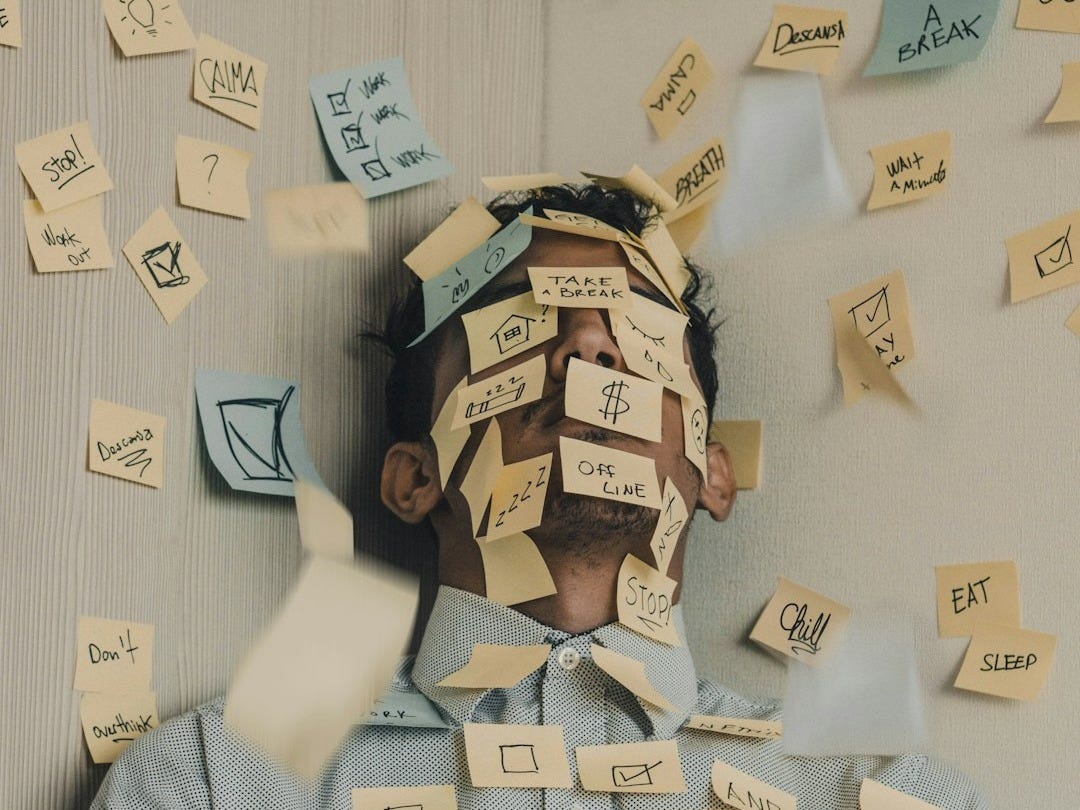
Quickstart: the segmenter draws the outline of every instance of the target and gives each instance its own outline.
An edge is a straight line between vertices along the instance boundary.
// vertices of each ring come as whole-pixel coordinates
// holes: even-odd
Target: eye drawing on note
[[[282,436],[282,422],[284,413],[295,390],[293,386],[289,386],[279,398],[247,398],[219,401],[217,405],[221,416],[230,453],[248,480],[294,481],[293,471],[285,452]]]
[[[535,746],[531,744],[513,744],[511,745],[500,745],[500,763],[503,773],[539,773],[539,768],[535,753]]]
[[[1072,253],[1069,237],[1072,228],[1070,223],[1064,234],[1055,240],[1042,250],[1035,254],[1036,267],[1040,278],[1044,278],[1056,272],[1072,265]]]

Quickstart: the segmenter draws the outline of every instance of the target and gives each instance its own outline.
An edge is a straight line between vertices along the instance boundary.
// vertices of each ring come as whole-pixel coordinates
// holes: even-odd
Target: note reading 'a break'
[[[885,0],[878,43],[863,75],[870,76],[919,70],[950,65],[975,59],[981,52],[992,29],[1000,0],[944,0],[938,3],[915,0]]]

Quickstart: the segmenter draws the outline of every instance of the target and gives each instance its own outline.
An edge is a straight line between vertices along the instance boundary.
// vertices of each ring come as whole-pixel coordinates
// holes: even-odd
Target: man
[[[626,268],[633,301],[665,307],[675,323],[681,315],[662,288],[669,278],[632,260],[618,239],[598,238],[535,227],[528,248],[490,280],[427,338],[408,348],[425,327],[419,286],[391,316],[384,338],[396,356],[386,391],[392,444],[386,455],[381,482],[382,502],[406,523],[429,522],[438,539],[440,589],[417,656],[402,662],[385,704],[406,701],[423,717],[408,725],[357,725],[314,785],[305,785],[235,737],[222,725],[222,700],[206,705],[141,739],[112,767],[95,807],[351,807],[351,790],[381,786],[453,785],[461,808],[633,808],[772,807],[725,782],[711,784],[713,762],[719,761],[797,797],[801,808],[856,808],[863,776],[946,809],[985,807],[965,778],[925,757],[785,757],[779,742],[688,727],[692,715],[779,721],[779,706],[748,701],[697,675],[685,641],[679,605],[670,606],[663,620],[676,634],[666,643],[618,622],[619,572],[631,555],[644,564],[661,563],[653,541],[660,511],[653,506],[570,492],[573,468],[559,465],[568,439],[586,443],[604,458],[617,449],[653,463],[658,487],[669,483],[685,503],[722,522],[730,511],[736,490],[728,454],[718,443],[704,448],[704,475],[685,453],[683,398],[700,395],[710,414],[718,387],[710,316],[698,305],[701,277],[691,264],[681,298],[689,319],[679,351],[697,391],[676,392],[674,381],[661,392],[658,441],[566,416],[578,403],[566,394],[568,376],[604,369],[629,374],[626,351],[658,336],[626,337],[625,308],[559,307],[555,335],[472,374],[463,317],[530,291],[528,267]],[[552,455],[541,521],[526,532],[542,556],[556,592],[509,606],[484,598],[494,584],[484,565],[484,551],[497,521],[486,492],[479,509],[468,480],[478,455],[491,450],[493,424],[503,466]],[[561,787],[481,787],[464,736],[476,723],[519,729],[525,742],[534,726],[560,726],[569,778]],[[456,406],[456,385],[491,378],[540,357],[544,381],[536,399],[476,421],[445,483],[440,478],[440,446],[428,436],[443,408]],[[657,794],[582,789],[579,747],[651,742],[660,745],[674,739],[683,791]],[[505,226],[527,209],[584,214],[636,238],[657,227],[647,204],[625,191],[569,186],[539,189],[489,208]],[[511,686],[472,689],[439,684],[467,666],[477,644],[497,647],[543,645],[536,667]],[[681,580],[689,519],[665,543],[667,576]],[[503,764],[503,783],[522,770],[542,770],[530,745],[505,747],[530,749],[527,769]],[[643,664],[644,681],[614,671],[611,660]],[[658,345],[657,355],[674,366],[672,344]],[[638,779],[649,771],[613,771],[610,778]]]

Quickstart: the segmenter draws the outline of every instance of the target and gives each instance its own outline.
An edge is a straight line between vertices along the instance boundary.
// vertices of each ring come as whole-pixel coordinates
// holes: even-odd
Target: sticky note
[[[674,197],[679,209],[694,210],[716,199],[723,186],[727,170],[722,140],[717,137],[696,148],[656,177],[657,182]]]
[[[550,478],[553,453],[549,453],[533,458],[503,466],[495,480],[491,493],[491,510],[485,538],[490,542],[540,525]]]
[[[484,724],[464,723],[463,728],[470,779],[473,787],[508,787],[523,788],[547,787],[570,788],[572,783],[565,752],[562,726],[555,725]]]
[[[662,219],[654,221],[641,235],[641,242],[646,252],[675,299],[676,305],[682,307],[681,297],[690,279],[690,274],[686,268],[684,259]]]
[[[638,335],[641,339],[654,347],[682,359],[685,330],[688,323],[688,318],[685,314],[631,291],[630,298],[630,307],[612,315],[612,330],[619,339],[627,330]]]
[[[1066,122],[1080,120],[1080,62],[1063,63],[1061,88],[1056,102],[1044,120],[1044,123]]]
[[[347,563],[352,561],[354,555],[353,524],[352,515],[343,504],[318,482],[299,479],[294,482],[294,492],[301,543],[305,550],[311,553],[324,555]]]
[[[314,778],[355,722],[364,717],[390,680],[409,641],[418,601],[417,581],[371,562],[362,565],[342,563],[317,554],[308,558],[285,603],[233,673],[226,696],[223,716],[225,724],[263,748],[268,754],[308,779]]]
[[[252,158],[251,153],[225,145],[178,135],[176,145],[177,180],[181,205],[189,207],[224,214],[244,219],[250,218],[250,205],[247,187],[247,170]]]
[[[134,740],[157,727],[160,721],[157,713],[155,693],[147,691],[133,691],[117,693],[84,693],[80,700],[80,717],[85,739],[93,761],[98,764],[113,763]]]
[[[351,792],[352,810],[457,810],[455,786],[451,784],[444,785],[361,788],[353,788]]]
[[[683,419],[684,451],[686,456],[698,469],[705,479],[708,475],[707,448],[709,426],[710,422],[706,405],[700,394],[692,397],[680,396]]]
[[[113,189],[113,184],[94,143],[86,120],[15,145],[17,163],[44,211],[50,212]]]
[[[756,489],[760,484],[760,477],[762,442],[762,422],[758,420],[725,420],[713,422],[709,428],[708,442],[718,442],[726,448],[732,464],[737,489]]]
[[[196,41],[181,8],[178,0],[133,0],[102,0],[103,12],[113,38],[125,57],[172,52],[194,48]]]
[[[1075,261],[1072,248],[1071,231],[1074,224],[1080,226],[1080,211],[1075,211],[1008,238],[1005,242],[1009,259],[1010,289],[1010,299],[1012,303],[1050,292],[1080,281],[1080,256]]]
[[[935,567],[937,598],[938,632],[940,637],[970,636],[981,622],[1019,627],[1021,622],[1019,579],[1016,564],[1012,561],[990,562],[939,566]]]
[[[714,76],[712,68],[694,39],[686,38],[679,45],[641,97],[639,103],[659,137],[664,139],[673,131],[696,104],[698,97],[711,82]]]
[[[627,233],[587,215],[550,209],[544,209],[545,217],[536,216],[529,212],[519,214],[519,221],[542,229],[616,242],[635,240]]]
[[[500,222],[481,204],[470,195],[418,245],[402,261],[422,280],[429,280],[477,248],[501,228]]]
[[[485,176],[481,177],[482,184],[492,191],[498,193],[527,190],[549,186],[561,185],[569,181],[557,173],[536,173],[532,174],[493,176]]]
[[[590,654],[597,666],[617,681],[636,696],[665,711],[677,711],[676,707],[667,700],[655,687],[645,673],[644,663],[594,643],[590,648]]]
[[[632,372],[690,399],[700,399],[702,394],[693,379],[689,365],[682,358],[656,346],[654,342],[631,329],[625,328],[617,334],[617,342],[627,368]]]
[[[1047,678],[1053,661],[1056,645],[1056,637],[1049,634],[1004,625],[982,624],[975,628],[959,673],[954,683],[955,687],[1013,699],[1030,701],[1036,698]]]
[[[266,88],[267,67],[266,63],[227,44],[202,33],[198,37],[193,76],[193,96],[195,100],[255,130],[260,129]]]
[[[885,0],[878,42],[863,75],[870,76],[912,71],[951,65],[977,58],[990,35],[1000,0]]]
[[[565,412],[568,417],[655,442],[661,441],[661,429],[663,389],[658,383],[571,357],[567,368],[565,380]]]
[[[867,205],[868,210],[909,202],[935,195],[945,190],[952,167],[951,136],[948,131],[940,131],[932,134],[875,147],[870,150],[874,168],[873,187]]]
[[[435,704],[420,692],[413,693],[392,691],[388,691],[376,701],[366,715],[358,719],[358,723],[369,725],[382,725],[412,728],[449,728],[453,726],[444,720]]]
[[[36,199],[23,200],[24,225],[28,243],[37,271],[41,273],[113,267],[115,263],[102,220],[102,197],[96,196],[46,213]]]
[[[672,621],[673,595],[678,583],[629,553],[621,565],[617,581],[616,599],[619,622],[634,631],[672,646],[681,646],[676,626]]]
[[[860,786],[859,801],[860,810],[940,810],[939,807],[900,792],[869,778],[863,778]]]
[[[686,789],[677,745],[674,740],[657,740],[645,742],[608,745],[580,746],[575,749],[579,779],[584,790],[614,793],[684,793]]]
[[[1015,25],[1017,29],[1030,29],[1071,33],[1080,33],[1080,9],[1076,8],[1072,0],[1024,0],[1020,0]]]
[[[709,200],[706,206],[693,210],[678,209],[663,215],[662,219],[678,249],[683,252],[689,252],[706,228],[710,220],[713,200]]]
[[[106,401],[96,399],[91,402],[89,422],[88,465],[92,471],[157,488],[161,487],[163,482],[165,455],[164,434],[166,423],[165,417]]]
[[[846,35],[847,15],[846,11],[798,6],[776,5],[767,35],[754,62],[755,66],[800,71],[828,75],[832,72]]]
[[[502,453],[501,434],[497,420],[490,420],[468,469],[462,480],[459,488],[469,507],[471,517],[473,536],[477,536],[490,499],[492,490],[502,467]]]
[[[1080,305],[1070,315],[1065,324],[1067,328],[1079,337],[1080,337]]]
[[[118,693],[147,691],[150,687],[152,669],[154,625],[96,617],[82,616],[78,620],[76,633],[77,639],[75,672],[73,689],[81,691]]]
[[[560,455],[564,491],[660,509],[661,504],[661,494],[656,474],[655,461],[650,458],[605,446],[560,436]]]
[[[366,253],[369,248],[369,218],[366,202],[351,183],[340,182],[315,185],[274,189],[265,192],[263,198],[267,235],[272,252],[276,255],[308,255],[341,253],[354,254]]]
[[[464,425],[488,418],[539,399],[542,395],[547,369],[546,358],[542,355],[537,355],[508,369],[486,377],[461,389],[458,394],[455,415],[451,426],[456,429]]]
[[[556,336],[558,332],[558,309],[550,304],[537,304],[531,293],[525,293],[461,315],[461,320],[465,330],[469,348],[470,372],[474,374],[542,343]]]
[[[437,686],[476,689],[510,689],[546,662],[551,649],[551,645],[542,643],[534,645],[513,645],[475,644],[466,665],[438,682]]]
[[[534,541],[522,532],[490,543],[480,540],[479,545],[484,569],[486,598],[504,605],[513,605],[555,594],[557,589],[544,560]]]
[[[662,497],[662,504],[658,521],[650,542],[656,563],[656,567],[662,574],[666,574],[675,548],[688,522],[689,515],[685,502],[678,489],[669,477],[665,481]]]
[[[584,171],[580,173],[603,188],[629,190],[637,196],[652,203],[659,211],[666,212],[675,209],[678,205],[677,201],[663,186],[635,163],[628,172],[621,176],[606,176]]]
[[[124,254],[164,318],[170,324],[191,302],[208,280],[186,239],[181,235],[163,208],[158,207],[123,247]]]
[[[0,45],[15,47],[21,47],[22,43],[21,26],[21,20],[19,10],[19,0],[6,0],[0,7]]]
[[[433,424],[430,435],[436,447],[440,485],[444,490],[458,458],[468,440],[471,432],[467,425],[455,430],[451,426],[456,408],[456,402],[459,391],[466,386],[468,378],[464,376],[451,391],[443,403]]]
[[[679,298],[672,293],[654,265],[651,259],[647,256],[642,248],[621,240],[619,243],[624,252],[631,267],[637,271],[668,299],[679,311],[685,313],[685,307]]]
[[[780,739],[783,729],[781,721],[775,721],[695,714],[690,716],[685,727],[700,730],[758,739]]]
[[[782,577],[778,577],[776,591],[760,615],[750,635],[751,639],[784,655],[816,666],[838,647],[851,614],[848,607],[830,598]]]
[[[208,453],[215,466],[233,489],[285,496],[294,496],[294,480],[301,479],[320,483],[321,479],[308,454],[299,413],[300,391],[298,382],[280,378],[235,373],[198,367],[195,371],[195,390],[203,436]]]
[[[619,309],[628,307],[630,293],[627,278],[626,268],[620,266],[608,267],[554,267],[528,266],[528,272],[535,301],[539,304],[548,304],[561,307]]]
[[[719,760],[715,760],[711,770],[711,784],[714,792],[724,804],[733,807],[767,807],[771,810],[796,810],[797,804],[796,797],[737,769]]]
[[[369,199],[424,183],[451,174],[453,167],[426,129],[411,94],[402,58],[391,58],[313,77],[309,81],[309,91],[326,145],[340,170]]]

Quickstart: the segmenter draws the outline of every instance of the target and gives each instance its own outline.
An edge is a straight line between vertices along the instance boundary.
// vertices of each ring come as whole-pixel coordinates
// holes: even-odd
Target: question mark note
[[[210,187],[211,180],[213,173],[217,166],[220,160],[220,156],[214,153],[210,153],[203,157],[202,162],[204,163],[213,158],[213,162],[207,175],[207,193],[208,195],[212,194]]]
[[[244,219],[250,218],[250,204],[247,186],[247,171],[252,157],[250,153],[225,145],[178,135],[176,145],[177,180],[181,205]]]

